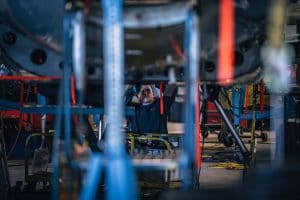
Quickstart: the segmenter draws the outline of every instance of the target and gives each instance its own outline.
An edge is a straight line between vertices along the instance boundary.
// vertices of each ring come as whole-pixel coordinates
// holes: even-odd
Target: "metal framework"
[[[200,36],[199,17],[196,9],[180,3],[171,6],[165,16],[171,16],[169,21],[163,17],[155,17],[151,14],[156,11],[149,12],[142,20],[135,17],[143,10],[133,10],[126,12],[123,20],[123,0],[101,0],[103,19],[102,23],[103,27],[104,89],[104,109],[81,106],[71,106],[70,80],[71,76],[71,54],[73,53],[74,70],[77,80],[77,88],[83,98],[85,83],[84,77],[85,53],[84,38],[85,40],[83,12],[76,10],[66,10],[64,21],[63,47],[64,57],[63,75],[58,96],[58,106],[46,106],[28,107],[0,99],[0,105],[13,109],[18,109],[22,113],[56,114],[55,132],[53,142],[53,153],[52,161],[53,169],[52,184],[53,188],[52,199],[58,199],[60,170],[59,165],[59,155],[61,151],[59,145],[63,127],[64,131],[64,152],[70,169],[75,170],[79,168],[72,159],[72,131],[71,118],[72,114],[105,114],[108,119],[107,136],[104,154],[92,153],[86,167],[87,173],[85,179],[85,184],[80,192],[80,199],[92,199],[96,197],[97,187],[100,183],[101,172],[106,172],[106,180],[107,188],[106,199],[110,200],[119,199],[129,200],[138,198],[137,186],[134,171],[134,164],[125,152],[124,135],[121,127],[123,115],[134,115],[134,110],[125,110],[123,101],[124,77],[124,27],[131,28],[141,28],[180,23],[185,19],[185,79],[187,91],[185,106],[184,146],[179,163],[183,173],[183,188],[188,189],[194,188],[199,180],[195,180],[195,156],[195,142],[198,136],[195,130],[196,112],[196,96],[198,89],[200,49]],[[219,101],[216,98],[212,100],[232,134],[246,162],[249,160],[249,152],[228,118]],[[236,106],[239,102],[238,94],[234,91],[233,105],[235,114],[240,114]],[[58,77],[46,78],[24,78],[24,81],[31,80],[39,81],[43,80],[58,79]],[[279,143],[279,153],[275,154],[282,158],[283,143]],[[17,80],[17,77],[0,77],[0,80]],[[234,115],[234,126],[238,125],[239,119]],[[140,167],[147,168],[160,166],[140,165]],[[252,118],[253,114],[249,113],[243,118]],[[177,16],[173,14],[175,9],[179,9]],[[162,168],[171,163],[161,163]],[[267,111],[261,117],[270,116]],[[156,8],[162,16],[161,8]],[[271,115],[276,114],[271,109]],[[175,166],[173,161],[170,165]]]

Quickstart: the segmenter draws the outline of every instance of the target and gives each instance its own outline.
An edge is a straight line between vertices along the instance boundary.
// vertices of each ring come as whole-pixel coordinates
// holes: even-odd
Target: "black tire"
[[[224,146],[229,147],[231,147],[232,146],[234,142],[232,136],[228,136],[227,134],[226,138],[225,136],[223,142]]]

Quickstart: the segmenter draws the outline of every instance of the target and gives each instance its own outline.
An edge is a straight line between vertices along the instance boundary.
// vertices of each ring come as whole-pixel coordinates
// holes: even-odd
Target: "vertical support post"
[[[122,119],[124,111],[123,93],[124,87],[124,42],[123,17],[123,9],[122,0],[102,0],[103,20],[103,35],[104,69],[104,97],[105,113],[108,119],[107,136],[105,152],[107,157],[106,178],[108,190],[105,197],[110,200],[119,199],[135,199],[137,198],[135,181],[133,169],[125,151],[124,138],[122,130]]]
[[[47,100],[45,96],[39,93],[37,95],[37,101],[38,105],[43,105],[44,107],[47,103]],[[46,124],[46,114],[42,113],[41,116],[41,126],[42,134],[44,134],[45,134]],[[42,140],[41,147],[44,147],[45,137],[44,135],[42,136]]]
[[[244,84],[242,84],[240,90],[240,101],[241,103],[240,104],[241,108],[244,108],[244,104],[246,93],[246,85]]]
[[[53,173],[51,181],[52,183],[52,193],[51,198],[52,200],[56,200],[59,199],[59,177],[60,173],[59,162],[59,154],[60,148],[59,148],[61,133],[61,129],[62,109],[59,108],[59,106],[56,110],[55,129],[55,133],[53,139],[53,145],[52,162],[52,167]],[[62,95],[62,89],[60,86],[58,96],[61,97]],[[60,98],[58,98],[58,103],[62,103],[60,101]]]
[[[240,114],[240,120],[244,117],[242,116],[246,114],[244,114],[245,109],[245,105],[246,91],[246,86],[247,88],[246,84],[242,84],[240,90],[240,109],[241,107]],[[242,122],[239,123],[243,126],[241,127],[246,127],[247,125],[247,120],[243,120]]]
[[[103,160],[101,155],[94,153],[90,158],[88,164],[88,166],[86,178],[86,182],[83,187],[82,191],[81,191],[79,199],[82,200],[88,200],[95,199],[97,195],[97,192],[99,184],[101,179],[101,175],[103,168],[102,166]]]
[[[239,106],[240,100],[240,93],[238,89],[234,87],[233,86],[232,93],[232,101],[234,120],[234,127],[235,127],[239,126],[240,120],[240,112],[239,108],[240,104]]]
[[[282,94],[272,94],[270,97],[270,103],[271,107],[270,111],[271,127],[271,133],[272,137],[270,138],[276,138],[276,142],[275,143],[271,145],[271,163],[274,168],[279,167],[283,165],[285,156],[284,154],[285,148],[284,150],[285,145],[284,118],[284,99]]]
[[[64,109],[57,108],[55,124],[55,132],[53,140],[52,169],[53,167],[52,184],[52,194],[51,199],[55,200],[59,198],[59,183],[58,181],[60,173],[59,166],[59,153],[60,149],[59,147],[59,143],[61,136],[61,126],[62,114],[64,114],[64,134],[66,157],[70,162],[71,150],[72,150],[71,145],[71,121],[70,98],[70,79],[71,75],[70,52],[70,40],[71,18],[71,13],[67,10],[64,17],[63,28],[63,54],[64,58],[63,73],[63,80],[61,80],[59,89],[58,100],[57,104],[64,104]]]
[[[84,14],[82,10],[78,10],[75,14],[73,21],[73,48],[72,53],[73,65],[73,69],[76,80],[76,90],[78,94],[78,102],[79,104],[83,104],[86,82],[86,76],[85,61],[86,57],[85,34]]]
[[[38,105],[42,105],[43,106],[47,105],[47,98],[43,95],[39,93],[37,95],[37,101]],[[42,113],[41,116],[41,126],[42,132],[44,135],[45,131],[46,117],[46,114]],[[41,137],[44,139],[44,136]]]
[[[43,106],[47,104],[47,100],[45,96],[39,93],[37,95],[37,101],[38,105],[43,105]]]
[[[186,94],[185,109],[185,124],[184,129],[185,133],[184,138],[184,146],[182,158],[182,167],[184,172],[183,183],[184,188],[192,188],[193,184],[193,179],[195,167],[195,124],[194,126],[195,118],[195,107],[196,105],[195,98],[197,87],[199,70],[200,48],[200,44],[199,21],[198,16],[195,10],[191,9],[187,14],[187,17],[185,27],[186,31],[185,36],[185,54],[187,59],[185,69]]]
[[[65,149],[67,158],[72,155],[71,154],[71,148],[72,150],[71,143],[71,112],[70,108],[71,104],[70,102],[71,98],[70,89],[71,71],[70,54],[71,47],[70,42],[71,38],[70,37],[70,31],[72,27],[71,22],[72,24],[72,17],[71,13],[67,12],[64,21],[64,53],[63,80],[63,98],[64,112],[63,110],[64,118],[64,133]]]
[[[256,140],[257,140],[255,132],[256,118],[256,113],[257,91],[257,86],[258,85],[254,84],[252,86],[252,116],[251,133],[250,151],[251,155],[251,163],[254,163],[256,159]]]
[[[219,79],[221,85],[230,85],[234,76],[234,48],[235,20],[234,1],[232,0],[220,0],[219,27],[219,35],[218,50],[219,48],[218,55],[218,69],[217,73],[218,81]]]
[[[269,7],[270,7],[268,20],[269,24],[267,32],[268,45],[264,48],[262,48],[261,55],[263,62],[265,66],[265,72],[264,81],[271,93],[270,98],[270,104],[271,108],[270,112],[271,128],[271,134],[275,134],[276,139],[276,143],[271,146],[271,164],[275,167],[279,167],[283,165],[284,159],[284,112],[283,95],[287,93],[289,90],[290,79],[287,75],[288,71],[287,68],[289,65],[288,52],[284,44],[284,34],[282,30],[284,29],[286,19],[287,3],[289,1],[281,0],[273,0]]]

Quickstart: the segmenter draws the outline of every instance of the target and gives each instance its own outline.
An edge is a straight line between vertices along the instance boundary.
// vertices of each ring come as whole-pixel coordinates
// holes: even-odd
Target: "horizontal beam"
[[[0,110],[10,110],[15,109],[13,110],[18,110],[22,113],[27,114],[31,113],[36,114],[55,114],[57,113],[57,109],[63,109],[66,107],[64,106],[48,105],[44,106],[40,105],[26,105],[22,106],[18,103],[4,100],[0,100]],[[71,114],[104,114],[104,109],[90,106],[70,106],[71,108]],[[126,108],[125,109],[125,115],[128,116],[134,116],[135,112],[133,107],[128,107]]]

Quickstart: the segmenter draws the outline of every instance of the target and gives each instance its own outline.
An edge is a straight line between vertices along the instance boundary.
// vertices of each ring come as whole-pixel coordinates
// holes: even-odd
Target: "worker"
[[[129,131],[130,131],[142,134],[151,133],[157,133],[166,134],[168,133],[167,126],[167,122],[170,109],[175,99],[177,92],[177,86],[174,84],[168,84],[162,93],[159,89],[152,85],[142,85],[138,95],[132,86],[126,91],[125,96],[126,100],[125,101],[126,105],[135,104],[135,116],[128,119],[128,127]],[[162,97],[159,95],[162,94]]]

